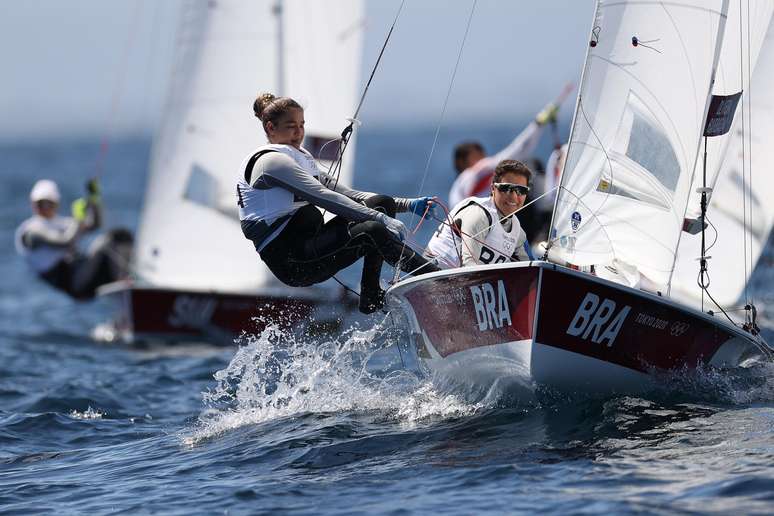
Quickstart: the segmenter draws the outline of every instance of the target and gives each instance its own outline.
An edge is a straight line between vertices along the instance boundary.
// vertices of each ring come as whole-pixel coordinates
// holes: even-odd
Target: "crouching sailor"
[[[97,287],[126,277],[133,239],[128,231],[121,229],[112,230],[96,238],[85,254],[76,247],[82,236],[99,228],[101,224],[102,214],[98,185],[94,179],[87,183],[87,196],[73,202],[73,217],[59,216],[58,211],[60,199],[59,189],[54,181],[44,179],[36,182],[29,195],[34,215],[22,223],[17,230],[15,239],[17,252],[24,257],[29,267],[50,285],[79,300],[94,298]]]
[[[427,246],[426,256],[445,268],[535,259],[531,251],[526,235],[515,214],[523,205],[528,191],[532,172],[522,163],[515,160],[503,160],[496,166],[489,198],[471,197],[464,199],[451,209],[449,220],[441,224]]]
[[[413,275],[436,271],[437,267],[403,244],[408,229],[393,216],[398,212],[424,213],[432,203],[432,198],[404,199],[354,190],[337,183],[337,179],[319,170],[311,154],[301,146],[304,136],[304,110],[294,99],[262,93],[254,103],[254,113],[261,121],[269,143],[253,152],[242,164],[237,189],[237,198],[243,234],[253,242],[261,258],[280,281],[291,286],[307,286],[325,281],[360,258],[364,258],[359,308],[362,313],[371,313],[383,307],[384,297],[379,281],[383,259]],[[337,215],[326,224],[318,207]]]

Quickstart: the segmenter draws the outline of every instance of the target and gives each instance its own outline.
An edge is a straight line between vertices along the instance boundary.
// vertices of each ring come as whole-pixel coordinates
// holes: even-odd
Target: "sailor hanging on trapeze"
[[[236,194],[243,234],[253,242],[261,258],[280,281],[291,286],[307,286],[325,281],[360,258],[364,258],[359,307],[362,313],[371,313],[383,307],[384,293],[379,284],[383,260],[412,274],[422,274],[439,269],[403,243],[408,233],[406,226],[394,217],[397,212],[425,213],[434,205],[431,197],[408,199],[358,191],[337,183],[337,178],[319,170],[312,155],[301,146],[304,138],[304,110],[295,100],[266,93],[258,96],[253,106],[255,116],[260,119],[269,142],[251,153],[240,168]],[[326,223],[318,207],[337,215]]]

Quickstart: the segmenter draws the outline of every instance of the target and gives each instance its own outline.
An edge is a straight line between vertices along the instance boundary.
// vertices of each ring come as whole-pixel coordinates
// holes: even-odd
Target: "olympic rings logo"
[[[670,335],[677,337],[682,335],[690,328],[690,324],[684,322],[678,321],[673,323],[670,327]]]

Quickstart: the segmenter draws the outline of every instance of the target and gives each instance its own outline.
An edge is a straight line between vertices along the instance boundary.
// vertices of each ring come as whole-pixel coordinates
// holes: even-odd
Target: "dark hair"
[[[460,173],[464,171],[466,167],[467,158],[471,152],[477,151],[484,155],[485,151],[481,143],[474,141],[469,141],[467,142],[463,142],[457,145],[454,150],[454,166],[457,172]]]
[[[533,176],[538,175],[539,176],[545,174],[545,167],[543,163],[538,157],[532,157],[527,159],[523,162],[532,173]]]
[[[253,105],[254,115],[261,120],[265,131],[267,123],[270,122],[276,126],[280,118],[294,108],[303,109],[301,105],[290,97],[277,97],[271,93],[259,93]]]
[[[500,182],[501,178],[506,174],[511,173],[524,176],[529,184],[532,178],[532,173],[528,167],[522,162],[515,160],[502,160],[497,165],[494,173],[493,182]]]

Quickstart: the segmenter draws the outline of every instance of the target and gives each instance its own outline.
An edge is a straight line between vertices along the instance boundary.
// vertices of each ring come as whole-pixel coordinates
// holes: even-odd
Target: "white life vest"
[[[519,239],[523,233],[517,217],[513,216],[510,231],[506,231],[499,221],[500,217],[491,197],[484,199],[476,197],[467,197],[452,209],[450,218],[453,222],[462,210],[469,209],[483,209],[489,217],[489,230],[486,235],[470,235],[483,242],[480,253],[476,259],[479,264],[501,263],[511,261],[518,248],[524,244],[524,238]],[[460,267],[462,264],[460,259],[463,245],[460,233],[446,223],[442,223],[434,234],[427,246],[428,256],[435,258],[439,265],[446,267]],[[467,232],[463,226],[462,230]]]
[[[50,219],[45,218],[39,215],[35,215],[22,223],[17,229],[15,235],[15,246],[17,251],[25,260],[32,270],[40,274],[44,273],[50,270],[71,253],[71,248],[41,244],[31,248],[24,245],[23,238],[25,233],[39,229],[43,232],[49,232],[54,231],[60,234],[72,231],[72,225],[78,223],[73,219],[68,217],[56,216]]]
[[[245,236],[254,242],[258,253],[284,229],[293,214],[300,208],[310,203],[296,198],[292,192],[283,188],[264,184],[257,178],[251,176],[255,162],[264,154],[270,152],[280,152],[292,158],[299,167],[316,179],[320,172],[312,155],[305,149],[297,149],[289,145],[279,144],[270,144],[260,147],[244,160],[240,168],[240,173],[237,185],[237,201],[240,219]]]

